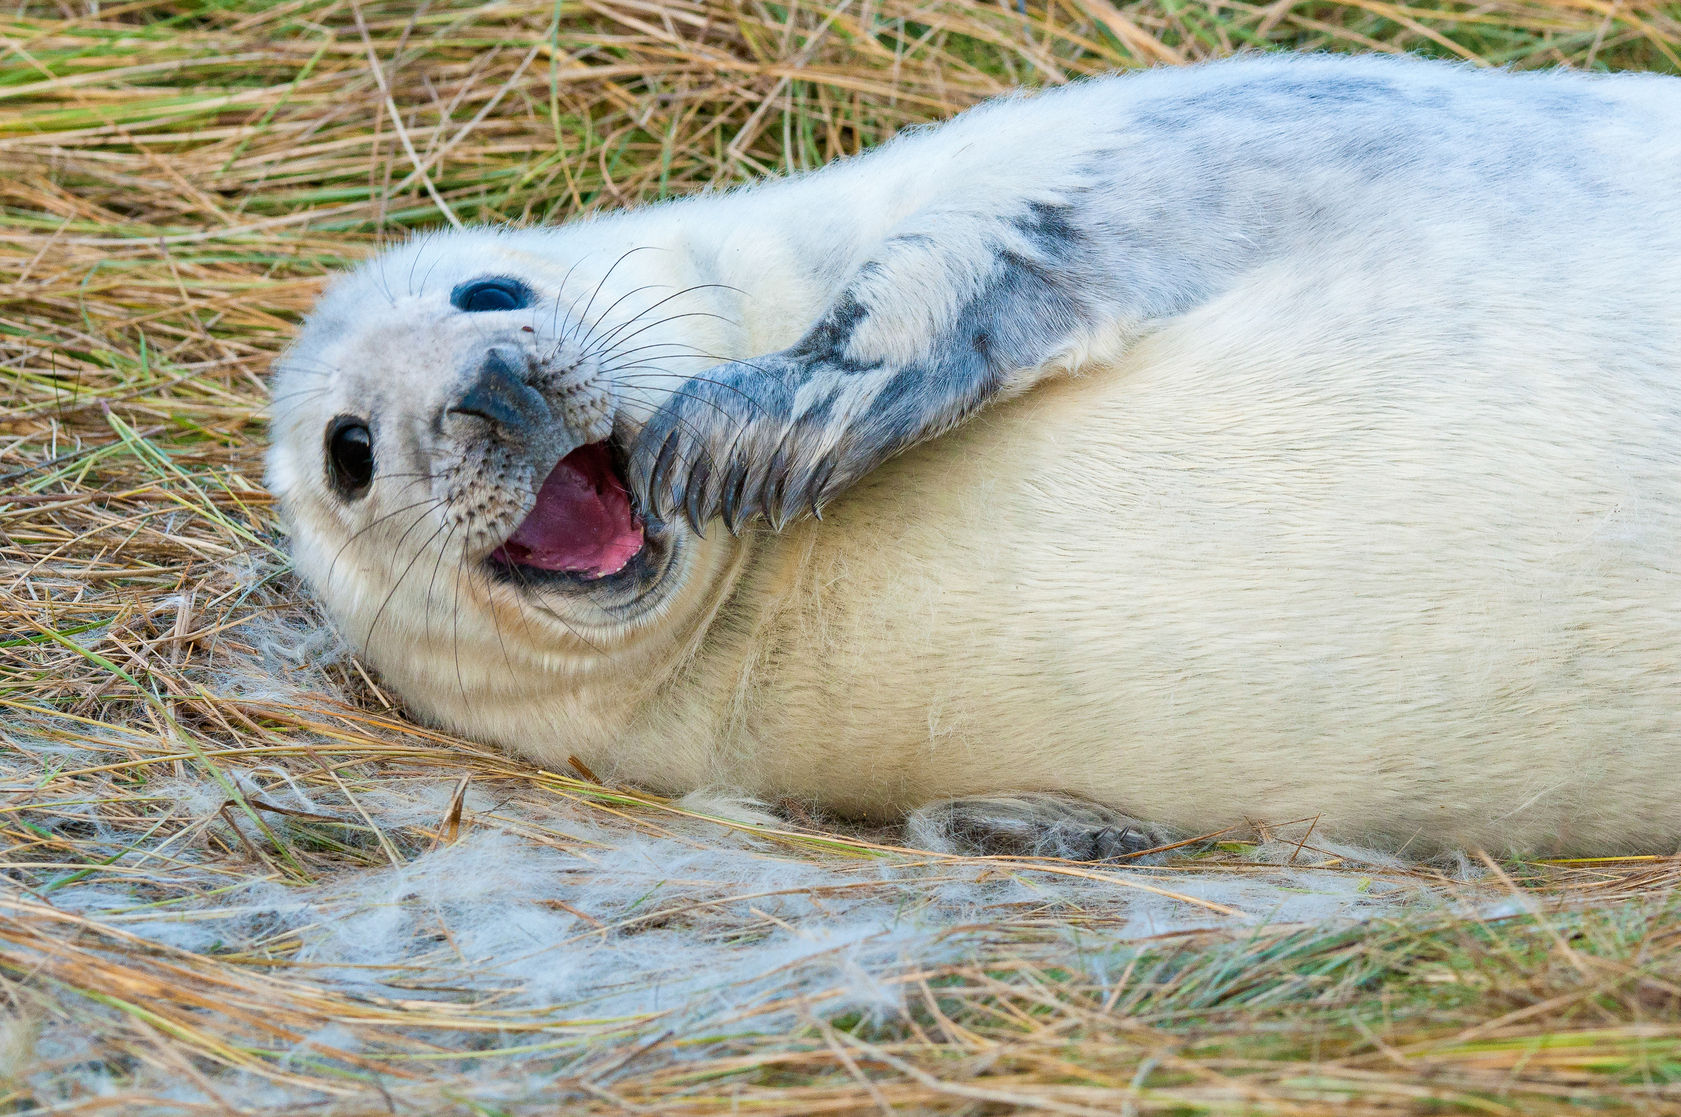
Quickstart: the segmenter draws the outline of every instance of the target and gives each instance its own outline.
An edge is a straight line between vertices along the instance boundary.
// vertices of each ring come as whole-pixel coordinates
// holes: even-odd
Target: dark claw
[[[809,486],[805,484],[786,484],[779,487],[777,514],[782,523],[792,522],[800,513],[803,507],[810,504],[809,495]]]
[[[658,518],[670,519],[671,509],[667,496],[667,483],[671,469],[677,457],[678,432],[674,429],[665,438],[655,459],[647,484],[648,504]]]
[[[788,474],[786,468],[773,469],[767,478],[763,498],[764,513],[771,526],[773,531],[780,532],[785,524],[786,518],[783,514],[783,491],[786,485]]]
[[[651,470],[648,466],[645,450],[648,444],[647,430],[645,429],[633,445],[626,465],[625,478],[627,487],[651,513]]]
[[[812,504],[814,514],[821,520],[820,505],[826,498],[826,491],[834,470],[834,458],[828,458],[820,462],[808,480],[806,492]]]
[[[722,513],[728,530],[734,535],[739,535],[739,530],[742,519],[740,512],[741,503],[749,472],[745,465],[739,462],[731,467],[721,486]]]
[[[702,456],[705,463],[704,471],[697,474],[698,480],[694,483],[699,493],[698,506],[707,518],[717,517],[722,497],[720,486],[727,472],[725,461],[714,458],[710,452]]]
[[[685,481],[690,472],[689,457],[694,451],[690,439],[682,439],[658,492],[662,518],[669,521],[681,512],[685,505],[686,495]]]
[[[820,519],[824,504],[891,448],[873,446],[866,430],[828,429],[829,414],[803,416],[795,410],[795,387],[813,377],[843,376],[849,371],[810,366],[810,361],[767,359],[757,365],[717,370],[719,393],[691,384],[672,394],[647,421],[631,457],[627,478],[651,518],[686,519],[700,533],[712,517],[722,518],[733,535],[758,515],[777,531],[809,512]]]
[[[766,466],[762,480],[755,490],[758,495],[758,508],[771,522],[772,529],[780,532],[782,524],[775,521],[775,512],[780,506],[781,490],[787,479],[788,463],[783,444],[779,444]]]
[[[705,523],[708,519],[707,504],[706,483],[712,472],[710,457],[702,451],[688,479],[686,489],[685,513],[696,534],[704,538]]]
[[[763,464],[758,462],[749,462],[742,482],[738,516],[743,523],[761,513],[763,509],[761,497],[765,476]]]

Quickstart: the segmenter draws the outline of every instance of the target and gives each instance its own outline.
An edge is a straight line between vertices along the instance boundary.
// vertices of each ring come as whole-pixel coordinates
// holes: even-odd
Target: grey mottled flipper
[[[1373,257],[1437,242],[1445,211],[1480,236],[1513,220],[1507,190],[1520,182],[1547,184],[1531,201],[1559,213],[1566,197],[1585,214],[1603,203],[1605,178],[1586,163],[1552,153],[1589,148],[1613,102],[1602,92],[1547,87],[1546,98],[1400,66],[1363,68],[1326,64],[1200,70],[1158,97],[1146,82],[1096,82],[960,118],[926,141],[910,140],[875,157],[867,220],[848,220],[847,179],[834,179],[836,215],[812,215],[812,235],[789,232],[787,242],[815,281],[834,260],[866,260],[838,288],[799,341],[783,351],[710,369],[655,405],[630,455],[629,481],[645,506],[668,515],[680,508],[697,527],[720,512],[733,525],[760,513],[776,525],[831,498],[893,454],[961,423],[989,400],[1025,387],[1051,369],[1050,358],[1117,326],[1122,337],[1201,304],[1270,259],[1329,260],[1344,277],[1359,275]],[[912,209],[879,242],[853,242],[849,233],[901,203]],[[1499,142],[1456,123],[1505,119]]]
[[[989,400],[1026,387],[1049,371],[1051,358],[1116,327],[1122,337],[1204,302],[1265,261],[1294,255],[1337,258],[1336,241],[1350,237],[1350,260],[1372,250],[1365,229],[1429,241],[1429,224],[1407,229],[1396,199],[1454,199],[1496,195],[1511,175],[1445,120],[1442,89],[1410,88],[1401,69],[1320,85],[1278,70],[1277,80],[1208,88],[1182,100],[1132,100],[1117,82],[1111,109],[1043,119],[1054,131],[1027,170],[996,161],[980,132],[904,181],[912,196],[929,199],[872,247],[835,243],[824,250],[864,259],[797,343],[777,353],[711,368],[659,403],[631,449],[628,480],[645,505],[666,516],[680,508],[696,526],[721,513],[732,526],[761,513],[775,526],[828,500],[897,452],[961,423]],[[1584,121],[1600,110],[1585,96],[1572,112]],[[1560,163],[1560,181],[1577,190],[1573,170]]]
[[[1080,861],[1138,860],[1134,855],[1172,843],[1174,836],[1165,828],[1143,823],[1103,805],[1076,796],[1037,792],[959,798],[940,801],[911,812],[904,825],[907,844],[921,849],[969,855],[1026,856],[1052,857]]]
[[[664,519],[681,510],[698,530],[719,514],[733,530],[752,516],[763,515],[776,527],[822,505],[899,451],[952,428],[999,394],[1026,385],[1022,374],[1047,360],[1114,312],[1098,305],[1100,285],[1070,205],[1025,203],[1014,212],[929,214],[885,242],[795,346],[753,360],[716,366],[672,394],[647,421],[630,455],[628,480],[644,504]]]

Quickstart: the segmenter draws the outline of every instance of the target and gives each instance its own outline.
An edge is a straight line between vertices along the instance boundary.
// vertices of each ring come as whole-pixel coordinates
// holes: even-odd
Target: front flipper
[[[1030,203],[1014,215],[958,213],[925,215],[907,231],[888,239],[795,346],[751,361],[726,363],[684,383],[648,418],[630,456],[628,478],[644,505],[665,519],[680,509],[697,529],[719,514],[733,531],[754,515],[764,515],[776,529],[806,510],[820,515],[822,505],[899,451],[957,426],[990,400],[1023,389],[1037,378],[1034,369],[1113,317],[1114,305],[1100,305],[1101,264],[1092,258],[1092,244],[1074,224],[1074,206]]]
[[[1091,862],[1125,859],[1137,863],[1140,855],[1170,844],[1175,838],[1166,828],[1143,823],[1101,804],[1074,796],[1042,792],[967,797],[940,801],[915,810],[905,819],[906,842],[916,848],[963,855],[1048,857]]]

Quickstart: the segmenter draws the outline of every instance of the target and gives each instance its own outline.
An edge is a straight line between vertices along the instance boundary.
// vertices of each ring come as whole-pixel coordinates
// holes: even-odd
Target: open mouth
[[[629,494],[608,442],[582,446],[561,459],[543,482],[531,511],[488,559],[505,567],[572,575],[588,582],[605,578],[623,571],[644,549],[646,540],[643,523],[632,507]]]

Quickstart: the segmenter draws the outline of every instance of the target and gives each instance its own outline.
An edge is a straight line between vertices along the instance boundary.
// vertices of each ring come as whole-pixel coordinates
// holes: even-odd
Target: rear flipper
[[[1122,859],[1139,864],[1138,854],[1173,843],[1174,835],[1165,828],[1143,823],[1099,803],[1059,793],[1030,792],[949,799],[929,804],[906,816],[905,841],[913,847],[939,852],[972,855],[1052,857],[1080,861],[1106,861]]]

